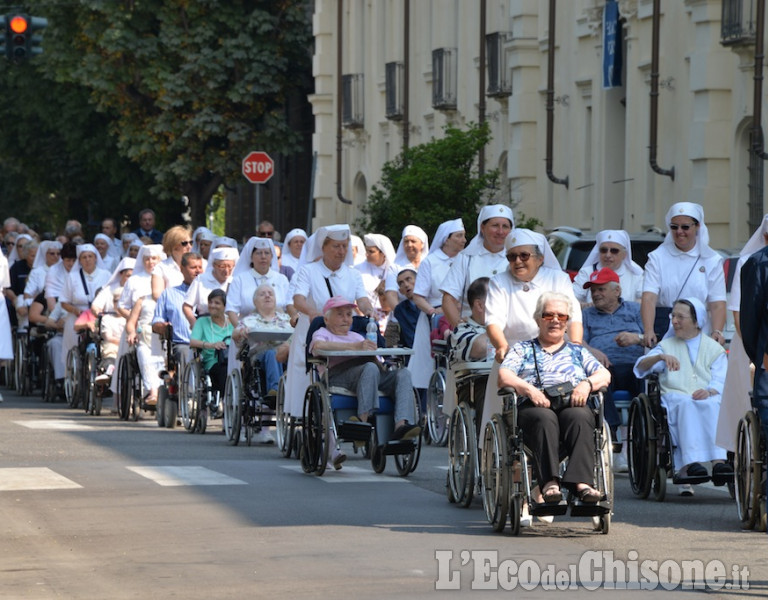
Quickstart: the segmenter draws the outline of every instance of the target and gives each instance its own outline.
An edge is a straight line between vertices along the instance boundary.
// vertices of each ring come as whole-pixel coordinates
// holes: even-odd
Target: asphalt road
[[[556,570],[568,597],[617,596],[635,598],[648,590],[617,591],[605,588],[604,579],[640,581],[643,560],[650,571],[672,573],[686,561],[698,561],[709,570],[711,588],[691,591],[647,583],[659,593],[685,598],[706,593],[709,598],[767,597],[768,591],[767,535],[740,530],[734,504],[724,488],[698,486],[694,498],[681,498],[672,485],[665,503],[635,499],[625,475],[616,476],[615,518],[609,535],[594,533],[590,519],[561,517],[550,525],[537,523],[517,537],[492,533],[478,502],[466,510],[447,503],[445,492],[447,449],[425,446],[417,470],[405,479],[398,477],[392,463],[378,476],[361,456],[351,455],[343,470],[318,477],[302,473],[298,461],[282,458],[275,447],[230,447],[214,425],[204,436],[159,428],[150,419],[128,424],[107,413],[97,418],[59,404],[44,404],[36,397],[21,398],[6,390],[0,408],[0,599],[234,598],[318,598],[465,597],[487,586],[508,597],[544,597],[559,593],[537,586],[525,591],[527,577]],[[735,573],[750,589],[718,589],[720,575],[732,582]],[[610,560],[618,561],[612,570],[605,567]]]

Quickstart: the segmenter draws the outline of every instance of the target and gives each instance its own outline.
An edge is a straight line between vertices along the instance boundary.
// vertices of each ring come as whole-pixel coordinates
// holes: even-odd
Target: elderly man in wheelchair
[[[598,391],[610,384],[610,374],[587,349],[563,339],[572,309],[569,297],[555,292],[544,292],[537,302],[534,318],[540,328],[536,339],[516,343],[510,348],[501,365],[499,373],[499,392],[505,396],[504,415],[495,415],[486,427],[483,472],[485,491],[484,502],[489,519],[496,530],[503,530],[507,510],[511,510],[513,534],[519,532],[522,503],[527,502],[531,513],[539,516],[564,514],[571,503],[573,516],[607,516],[610,511],[610,456],[610,434],[604,422]],[[526,467],[529,456],[533,464],[533,471],[537,485],[532,487]],[[561,473],[561,459],[565,456],[569,458]],[[564,500],[563,488],[570,493],[569,503]],[[501,473],[512,464],[513,472]]]
[[[383,365],[373,353],[385,350],[378,348],[377,343],[351,330],[356,305],[339,296],[334,296],[326,302],[323,308],[324,325],[310,332],[309,352],[316,355],[326,353],[327,366],[319,365],[320,376],[327,375],[327,385],[347,389],[355,393],[357,405],[355,413],[346,420],[360,426],[370,422],[380,425],[375,413],[382,413],[380,394],[387,396],[394,402],[394,428],[389,436],[373,427],[373,441],[379,436],[378,442],[372,441],[373,453],[382,453],[380,459],[384,458],[383,442],[409,442],[419,437],[421,430],[417,420],[415,395],[409,371],[405,369],[386,370]],[[347,457],[336,447],[330,457],[330,463],[337,470]],[[337,446],[334,431],[332,427],[327,444],[329,448]],[[353,351],[359,355],[347,356],[333,353]],[[411,471],[411,467],[401,470],[398,462],[398,469],[403,475]],[[395,354],[403,349],[387,349],[386,353]],[[411,455],[412,443],[408,443],[408,452],[401,453]],[[378,470],[374,457],[374,469]]]
[[[711,480],[707,470],[701,463],[712,462],[712,482],[722,486],[733,477],[733,467],[725,461],[726,450],[715,445],[715,433],[727,365],[727,355],[720,344],[701,332],[707,325],[706,307],[697,298],[676,300],[670,316],[672,335],[668,334],[661,342],[635,363],[635,376],[643,378],[657,373],[661,405],[665,410],[669,436],[665,434],[664,415],[655,421],[662,426],[661,434],[653,437],[662,441],[658,456],[649,456],[650,461],[658,461],[646,469],[642,463],[650,444],[638,437],[647,427],[635,427],[632,411],[630,417],[630,475],[635,493],[647,496],[649,481],[654,485],[657,499],[662,500],[667,470],[674,471],[673,483],[681,485],[680,495],[693,496],[692,484],[702,483]],[[637,399],[648,403],[648,407],[641,407],[639,401],[634,413],[651,414],[659,400],[654,397],[649,384],[649,393]],[[648,481],[636,481],[644,472],[648,477]],[[667,455],[671,444],[672,463]]]

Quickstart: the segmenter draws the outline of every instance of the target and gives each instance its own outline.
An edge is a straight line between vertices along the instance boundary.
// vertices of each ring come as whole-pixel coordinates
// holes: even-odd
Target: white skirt
[[[753,376],[751,372],[751,364],[739,335],[735,335],[731,341],[729,354],[727,371],[717,425],[715,440],[717,445],[729,451],[735,451],[737,429],[739,421],[748,412],[752,410],[749,395],[752,385]]]
[[[306,370],[306,337],[309,330],[310,321],[308,316],[301,313],[295,328],[291,342],[286,371],[285,396],[285,410],[287,414],[300,418],[303,413],[303,403],[306,390],[310,383],[310,377]]]
[[[415,388],[424,389],[428,387],[431,376],[434,369],[434,362],[431,355],[431,351],[430,328],[429,319],[424,312],[420,312],[417,322],[414,336],[413,347],[414,353],[411,357],[407,367],[411,374],[412,383]]]

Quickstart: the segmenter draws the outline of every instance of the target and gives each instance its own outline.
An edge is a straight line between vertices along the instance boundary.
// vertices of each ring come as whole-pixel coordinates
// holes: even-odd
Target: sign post
[[[242,160],[242,172],[245,178],[250,182],[256,185],[255,204],[255,227],[257,227],[260,220],[261,208],[261,185],[267,182],[274,174],[274,161],[265,151],[252,151]]]

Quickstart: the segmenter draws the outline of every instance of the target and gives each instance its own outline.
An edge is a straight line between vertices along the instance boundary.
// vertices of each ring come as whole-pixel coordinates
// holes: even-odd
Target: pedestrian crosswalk
[[[183,486],[239,485],[246,485],[246,482],[200,466],[128,466],[127,469],[164,487]]]
[[[46,467],[28,467],[26,468],[4,468],[0,469],[0,491],[45,490],[51,490],[81,488],[82,486]]]

